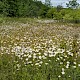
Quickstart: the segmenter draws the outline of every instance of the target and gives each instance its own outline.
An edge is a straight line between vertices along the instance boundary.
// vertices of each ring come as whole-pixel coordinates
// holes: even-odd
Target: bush
[[[48,18],[54,18],[56,13],[57,13],[57,12],[56,8],[52,8],[50,9],[49,9],[46,15]]]
[[[64,12],[63,17],[64,20],[68,22],[70,22],[79,23],[80,21],[80,17],[79,13],[80,15],[80,10],[78,9],[75,10],[71,9],[66,9],[66,12],[65,10],[61,11]]]

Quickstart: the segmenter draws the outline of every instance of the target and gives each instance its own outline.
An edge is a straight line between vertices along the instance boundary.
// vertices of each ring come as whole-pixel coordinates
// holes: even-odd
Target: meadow
[[[68,23],[63,23],[52,20],[37,19],[23,18],[0,18],[0,80],[80,80],[80,24]]]

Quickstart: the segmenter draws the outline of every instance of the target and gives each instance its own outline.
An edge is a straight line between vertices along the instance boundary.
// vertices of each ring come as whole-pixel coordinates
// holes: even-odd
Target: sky
[[[62,5],[64,7],[66,7],[66,3],[67,3],[71,0],[51,0],[51,2],[53,6]],[[77,1],[80,5],[80,0],[78,0]],[[45,2],[45,0],[40,0],[43,2]]]

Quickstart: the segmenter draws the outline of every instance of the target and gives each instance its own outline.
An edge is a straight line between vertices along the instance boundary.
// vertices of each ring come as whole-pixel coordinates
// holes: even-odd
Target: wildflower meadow
[[[63,23],[52,20],[50,21],[51,20],[25,18],[3,18],[5,19],[0,19],[0,80],[80,80],[80,24],[70,23]]]

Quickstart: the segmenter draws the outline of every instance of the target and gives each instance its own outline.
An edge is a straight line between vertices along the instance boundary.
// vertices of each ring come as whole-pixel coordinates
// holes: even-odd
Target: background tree
[[[51,5],[51,0],[45,0],[45,4],[50,7]]]
[[[63,10],[63,6],[62,5],[58,5],[57,8],[57,10],[59,13],[62,8]]]
[[[78,0],[72,0],[70,1],[68,2],[70,3],[66,3],[67,7],[70,8],[74,9],[78,8],[79,4],[77,1]]]
[[[55,13],[56,15],[57,11],[56,7],[54,8],[49,9],[46,15],[48,18],[55,18]]]
[[[51,8],[47,7],[49,6],[43,5],[42,6],[38,13],[41,18],[46,18],[47,17],[46,14],[47,14],[49,9]]]
[[[0,0],[0,15],[2,15],[12,17],[36,17],[40,16],[40,14],[45,14],[46,15],[48,8],[49,7],[44,4],[43,5],[41,1],[33,0]],[[41,12],[42,11],[42,13],[39,14],[39,12]],[[42,16],[43,15],[41,15],[41,16]],[[41,9],[42,9],[42,10],[41,10]]]

